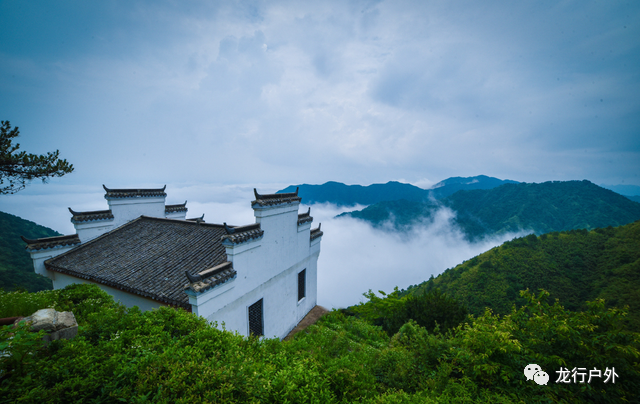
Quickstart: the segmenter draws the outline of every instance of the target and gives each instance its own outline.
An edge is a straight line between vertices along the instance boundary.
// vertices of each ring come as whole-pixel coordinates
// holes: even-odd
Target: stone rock
[[[43,340],[46,344],[53,340],[64,339],[72,339],[77,335],[78,329],[78,324],[72,312],[58,312],[51,308],[39,310],[30,316],[17,321],[26,321],[31,323],[31,330],[35,332],[42,330],[46,330],[48,334],[44,336]]]
[[[57,318],[56,329],[56,330],[60,330],[66,328],[73,327],[78,325],[76,321],[75,317],[72,312],[58,312]]]
[[[23,320],[31,323],[31,330],[35,332],[39,331],[43,329],[47,331],[55,331],[56,315],[57,312],[51,308],[46,309],[42,309],[37,311],[33,314],[23,319]]]

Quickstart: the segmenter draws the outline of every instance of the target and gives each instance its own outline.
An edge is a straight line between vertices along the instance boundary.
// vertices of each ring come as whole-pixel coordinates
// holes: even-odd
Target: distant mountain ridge
[[[276,192],[281,193],[294,192],[299,186],[299,194],[304,204],[321,203],[332,203],[339,206],[370,205],[385,201],[405,200],[419,202],[431,199],[440,199],[450,195],[460,190],[489,189],[508,183],[517,183],[516,181],[504,180],[483,175],[472,177],[452,177],[440,182],[430,189],[425,189],[409,184],[392,181],[382,184],[373,184],[368,186],[356,185],[348,185],[338,182],[331,181],[321,185],[313,185],[307,184],[293,185]]]
[[[429,190],[435,199],[441,199],[455,193],[460,190],[491,189],[509,183],[515,184],[519,183],[518,181],[508,180],[500,180],[500,179],[483,175],[472,177],[451,177],[436,184]]]
[[[420,201],[428,197],[428,191],[413,185],[392,181],[382,184],[373,184],[368,186],[354,185],[348,185],[338,182],[331,181],[321,185],[315,185],[305,184],[290,186],[276,193],[280,193],[295,192],[296,187],[300,187],[298,195],[302,198],[302,202],[306,204],[319,203],[332,203],[339,206],[368,205],[383,201],[401,199]]]
[[[429,220],[438,209],[445,207],[455,211],[454,223],[462,229],[468,239],[473,241],[491,235],[528,230],[541,234],[549,232],[623,225],[640,219],[640,204],[614,192],[600,187],[588,181],[557,181],[538,184],[532,183],[510,183],[486,190],[461,190],[436,202],[430,201],[424,202],[406,201],[381,202],[358,211],[344,213],[339,216],[349,216],[367,221],[375,227],[380,227],[386,222],[392,221],[396,229],[400,231],[424,220]]]
[[[0,212],[0,227],[3,231],[0,235],[0,287],[7,291],[14,289],[14,285],[25,288],[28,292],[34,292],[42,290],[49,290],[53,288],[51,280],[35,273],[32,260],[29,254],[25,249],[26,245],[20,236],[32,239],[57,236],[61,234],[49,228],[7,213]]]

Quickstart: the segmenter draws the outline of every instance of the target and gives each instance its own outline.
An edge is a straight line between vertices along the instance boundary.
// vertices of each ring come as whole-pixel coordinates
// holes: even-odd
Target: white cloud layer
[[[323,235],[318,266],[318,304],[328,308],[350,306],[363,300],[362,294],[369,290],[391,292],[395,286],[402,288],[425,281],[432,275],[436,276],[441,272],[520,234],[512,234],[479,243],[470,243],[464,240],[460,231],[451,224],[452,212],[446,209],[439,210],[432,222],[427,222],[405,235],[373,229],[368,223],[350,218],[334,218],[341,212],[365,208],[360,206],[338,208],[330,204],[313,204],[310,209],[314,220],[312,227],[322,224]],[[11,202],[0,209],[54,229],[64,234],[75,234],[66,206],[78,211],[102,210],[108,208],[101,186],[90,189],[66,186],[63,194],[35,192],[47,189],[45,185],[28,189],[5,200]],[[250,202],[253,198],[253,188],[248,186],[208,185],[194,185],[182,187],[169,184],[167,188],[167,204],[180,203],[187,199],[188,217],[198,217],[204,213],[206,222],[242,225],[256,222]],[[258,188],[262,193],[273,192],[284,187],[277,184],[259,184]],[[299,207],[300,212],[306,211],[309,206],[305,205]]]
[[[323,237],[318,265],[318,303],[328,308],[348,307],[366,299],[362,295],[370,289],[376,293],[380,290],[390,294],[397,285],[400,289],[428,280],[431,275],[437,276],[446,269],[457,265],[508,240],[527,233],[510,234],[476,243],[465,241],[459,229],[452,225],[453,212],[445,208],[438,211],[431,222],[427,222],[417,226],[407,235],[373,229],[367,222],[350,218],[333,218],[338,214],[346,211],[327,204],[311,206],[314,223],[322,222]]]

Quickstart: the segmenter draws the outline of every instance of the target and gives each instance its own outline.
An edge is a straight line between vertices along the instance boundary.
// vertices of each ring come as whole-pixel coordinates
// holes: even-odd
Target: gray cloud
[[[282,2],[194,2],[187,6],[172,2],[136,2],[121,6],[70,3],[59,8],[37,1],[21,8],[16,2],[0,4],[0,104],[4,117],[22,128],[24,148],[42,152],[58,148],[77,167],[71,183],[121,182],[226,183],[320,183],[330,180],[364,184],[399,179],[415,182],[428,177],[435,182],[450,176],[483,174],[526,181],[587,178],[598,183],[639,183],[639,84],[637,69],[640,7],[631,2],[608,5],[592,2],[518,4],[511,2],[329,2],[303,4]]]

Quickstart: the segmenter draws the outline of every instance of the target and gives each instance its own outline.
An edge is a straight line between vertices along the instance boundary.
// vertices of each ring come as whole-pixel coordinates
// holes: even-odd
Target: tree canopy
[[[59,158],[59,150],[42,155],[31,154],[24,151],[18,151],[20,147],[19,143],[13,144],[13,139],[19,136],[18,126],[12,129],[9,121],[1,121],[0,130],[0,195],[7,194],[13,194],[25,188],[28,182],[34,179],[42,179],[44,184],[49,177],[60,177],[74,171],[73,165],[64,160]]]

